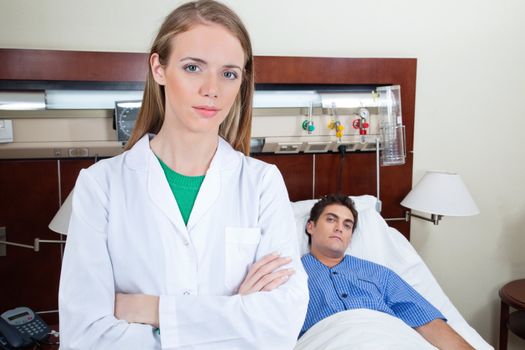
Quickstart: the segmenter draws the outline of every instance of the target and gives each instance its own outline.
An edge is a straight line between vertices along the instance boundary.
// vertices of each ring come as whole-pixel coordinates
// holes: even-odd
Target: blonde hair
[[[161,26],[149,54],[158,53],[160,63],[164,65],[168,62],[171,50],[171,39],[176,35],[190,30],[194,25],[212,23],[222,25],[238,39],[243,49],[245,56],[245,63],[240,90],[231,109],[219,129],[219,135],[229,142],[233,148],[248,155],[250,150],[250,143],[252,112],[252,103],[254,87],[253,56],[250,38],[247,31],[239,17],[228,7],[218,2],[211,0],[200,0],[183,4],[168,15]],[[130,149],[135,143],[147,133],[158,133],[164,121],[165,103],[164,86],[157,84],[153,77],[151,66],[149,66],[144,91],[142,105],[132,134],[125,148]]]

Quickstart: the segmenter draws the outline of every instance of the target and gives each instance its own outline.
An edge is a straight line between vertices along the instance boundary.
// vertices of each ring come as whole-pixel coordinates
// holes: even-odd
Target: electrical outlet
[[[6,227],[0,227],[0,241],[7,241],[6,234]],[[6,256],[6,249],[7,245],[5,244],[0,244],[0,257],[2,256]]]
[[[12,120],[0,120],[0,143],[9,143],[13,142],[13,127]]]

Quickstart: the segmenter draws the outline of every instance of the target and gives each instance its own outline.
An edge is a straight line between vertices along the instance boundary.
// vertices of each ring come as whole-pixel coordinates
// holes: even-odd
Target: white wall
[[[446,0],[433,2],[414,0],[330,0],[268,0],[262,1],[228,0],[229,4],[241,15],[252,35],[255,53],[261,55],[339,56],[348,57],[414,57],[418,59],[415,138],[414,181],[418,180],[427,169],[454,171],[460,173],[481,210],[481,215],[467,218],[445,218],[439,226],[418,222],[412,223],[412,241],[448,295],[469,322],[493,345],[498,337],[499,306],[498,289],[507,281],[525,276],[525,192],[523,184],[525,177],[525,141],[522,133],[525,129],[525,115],[523,105],[525,97],[525,2],[518,0]],[[163,17],[181,1],[96,0],[84,1],[58,0],[0,0],[0,47],[110,51],[129,51],[146,52]],[[523,341],[511,336],[511,349],[523,348]]]

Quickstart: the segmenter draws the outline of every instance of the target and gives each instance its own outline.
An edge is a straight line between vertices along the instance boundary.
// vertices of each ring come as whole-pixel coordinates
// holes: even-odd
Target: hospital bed
[[[476,349],[493,349],[464,319],[445,294],[426,265],[409,242],[399,231],[390,227],[376,210],[377,199],[372,195],[351,197],[355,202],[359,220],[347,253],[388,267],[398,274],[437,308],[448,319],[448,324]],[[436,349],[429,344],[414,330],[395,317],[376,311],[359,309],[346,311],[332,316],[323,320],[311,328],[299,339],[295,350],[334,349],[401,349],[405,350],[416,349]],[[304,229],[312,206],[318,200],[304,200],[292,202],[297,228],[297,232],[301,254],[308,252],[308,240]]]

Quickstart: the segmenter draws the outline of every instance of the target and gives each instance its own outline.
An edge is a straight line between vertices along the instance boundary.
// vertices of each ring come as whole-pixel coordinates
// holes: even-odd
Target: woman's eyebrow
[[[232,68],[237,69],[242,71],[242,70],[239,66],[231,64],[227,65],[224,65],[225,68]]]
[[[204,60],[199,58],[193,57],[187,56],[189,57],[185,57],[180,60],[181,62],[183,61],[190,60],[204,64],[206,64],[208,63]]]
[[[189,60],[193,61],[206,65],[208,64],[208,62],[200,58],[188,56],[181,59],[180,58],[181,63],[183,61]],[[229,64],[222,66],[225,68],[230,68],[237,69],[242,71],[241,67],[237,65],[233,64]]]

